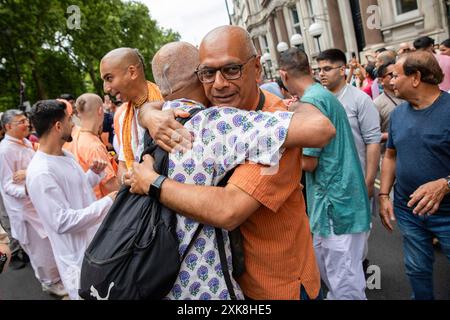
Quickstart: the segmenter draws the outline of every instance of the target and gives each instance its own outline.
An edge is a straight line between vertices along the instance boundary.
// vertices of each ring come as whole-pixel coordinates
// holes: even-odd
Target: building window
[[[417,0],[396,0],[396,5],[397,13],[398,15],[407,13],[411,11],[417,10],[418,8]]]
[[[297,7],[293,7],[290,9],[291,13],[292,22],[293,32],[295,34],[302,34],[301,29],[300,21],[297,9],[295,8]]]
[[[264,52],[269,52],[269,48],[268,41],[266,35],[263,35],[262,38],[263,42],[262,40],[262,54],[266,53]]]
[[[312,3],[312,0],[308,0],[306,1],[308,13],[309,17],[314,17],[314,11]]]

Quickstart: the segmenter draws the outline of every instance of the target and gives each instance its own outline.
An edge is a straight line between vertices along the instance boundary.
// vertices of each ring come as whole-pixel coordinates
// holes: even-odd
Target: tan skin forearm
[[[367,185],[371,184],[372,185],[374,184],[378,169],[379,162],[380,158],[380,144],[370,144],[366,146],[366,181]]]
[[[199,222],[228,230],[233,230],[241,224],[255,211],[260,207],[260,203],[244,192],[235,186],[229,184],[225,187],[199,186],[179,183],[173,180],[167,179],[162,185],[160,199],[161,203],[175,211],[183,215]]]
[[[283,146],[287,148],[292,148],[297,147],[320,148],[328,144],[331,139],[335,137],[336,132],[335,128],[329,119],[320,112],[317,108],[310,104],[300,103],[294,103],[293,108],[294,113],[289,126],[287,136]]]
[[[262,205],[259,202],[237,187],[231,184],[226,185],[226,187],[202,186],[183,184],[167,178],[162,184],[160,195],[160,202],[169,208],[185,216],[206,224],[230,230],[234,229],[241,224],[255,211]],[[153,170],[154,159],[147,155],[143,157],[143,163],[133,165],[133,173],[126,173],[130,176],[131,192],[141,194],[148,194],[149,187],[157,178],[160,175]]]
[[[119,161],[117,174],[119,186],[122,182],[122,176],[127,172],[126,163],[123,161]]]
[[[394,183],[395,178],[396,162],[396,150],[387,148],[382,164],[381,175],[381,180],[380,193],[389,194],[392,187]]]
[[[303,155],[302,160],[302,167],[303,171],[310,172],[316,171],[315,170],[318,164],[318,158],[312,157],[307,156]]]

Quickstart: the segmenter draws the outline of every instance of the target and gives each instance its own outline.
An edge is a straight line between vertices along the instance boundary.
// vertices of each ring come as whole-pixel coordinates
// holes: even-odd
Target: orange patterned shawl
[[[124,155],[127,169],[131,168],[135,158],[132,147],[132,136],[133,134],[132,129],[135,109],[130,100],[127,105],[125,113],[122,131],[122,139]],[[148,89],[148,96],[146,102],[160,101],[164,100],[158,88],[153,82],[147,81]]]

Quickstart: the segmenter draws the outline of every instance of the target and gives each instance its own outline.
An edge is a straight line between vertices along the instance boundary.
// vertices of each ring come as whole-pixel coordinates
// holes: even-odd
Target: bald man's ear
[[[262,72],[262,66],[260,61],[261,57],[262,56],[258,55],[255,58],[255,71],[256,79],[260,79]]]

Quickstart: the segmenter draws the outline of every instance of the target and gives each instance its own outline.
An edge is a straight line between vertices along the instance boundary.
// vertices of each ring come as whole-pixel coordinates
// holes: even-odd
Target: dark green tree
[[[152,80],[150,62],[155,52],[165,43],[178,40],[180,35],[169,30],[160,29],[150,15],[148,8],[141,3],[116,0],[91,1],[85,0],[36,0],[32,1],[18,0],[0,0],[0,110],[17,107],[19,103],[20,78],[26,85],[26,98],[32,102],[40,99],[54,98],[61,93],[70,93],[77,95],[87,91],[103,94],[102,81],[99,74],[99,61],[109,51],[118,47],[128,47],[139,48],[145,59],[147,77]],[[80,10],[80,28],[68,28],[68,22],[73,16],[73,12],[67,12],[70,5],[76,5]]]

